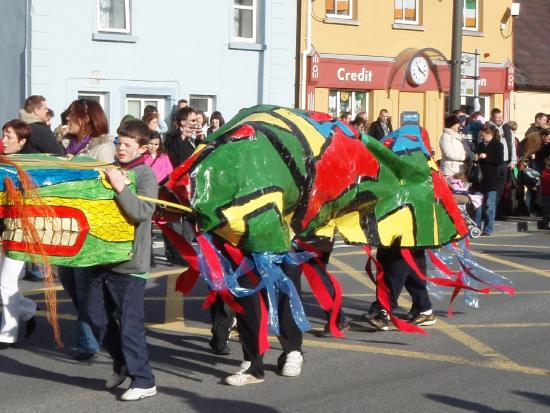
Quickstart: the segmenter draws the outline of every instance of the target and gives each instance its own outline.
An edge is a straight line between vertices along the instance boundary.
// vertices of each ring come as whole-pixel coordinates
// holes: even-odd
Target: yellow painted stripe
[[[513,247],[520,250],[523,249],[550,249],[550,246],[542,245],[532,245],[514,244]],[[505,247],[509,249],[510,245],[506,244],[503,245],[497,244],[484,243],[474,242],[469,243],[472,245],[479,246],[500,247]]]
[[[477,353],[485,357],[489,357],[499,361],[503,361],[509,362],[509,359],[475,338],[463,332],[458,328],[439,319],[435,327],[435,328]],[[339,269],[346,272],[353,278],[370,289],[370,283],[367,283],[367,277],[360,277],[349,271],[354,269],[341,261],[332,257],[330,263]],[[399,300],[400,303],[404,303],[409,308],[411,304],[410,301],[401,296]]]
[[[550,273],[546,270],[542,270],[534,268],[518,263],[508,260],[502,258],[494,257],[485,253],[475,252],[471,251],[472,255],[482,259],[505,265],[509,267],[518,269],[530,273],[538,275],[545,277],[550,277]]]
[[[165,315],[164,322],[170,322],[176,320],[180,320],[184,321],[184,310],[183,312],[184,298],[182,293],[175,291],[175,288],[178,277],[173,275],[167,277],[166,286]]]

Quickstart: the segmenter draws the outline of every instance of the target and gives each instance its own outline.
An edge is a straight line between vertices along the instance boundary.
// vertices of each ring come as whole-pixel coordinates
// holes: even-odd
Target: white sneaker
[[[105,385],[106,389],[110,390],[115,388],[122,384],[125,380],[127,376],[126,373],[118,374],[120,373],[114,372],[113,372],[110,378],[106,381]]]
[[[234,386],[242,386],[250,384],[260,383],[265,380],[262,378],[258,378],[253,375],[245,372],[251,367],[251,361],[243,361],[241,364],[239,369],[236,373],[225,378],[225,383]]]
[[[287,377],[295,377],[300,375],[301,373],[303,362],[303,355],[298,351],[293,351],[287,354],[285,362],[281,370],[281,375]]]
[[[130,388],[119,398],[123,401],[135,401],[143,399],[149,397],[154,396],[157,392],[156,386],[147,389],[137,388]]]

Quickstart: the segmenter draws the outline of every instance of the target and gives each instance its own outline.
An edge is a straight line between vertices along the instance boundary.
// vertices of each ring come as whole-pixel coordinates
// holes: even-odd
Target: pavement
[[[429,335],[407,334],[398,331],[374,332],[360,319],[374,298],[373,286],[364,273],[365,256],[360,248],[337,244],[329,267],[344,287],[344,308],[353,324],[344,339],[322,338],[319,334],[324,324],[323,315],[308,289],[304,288],[304,306],[314,329],[304,335],[305,363],[301,377],[285,378],[276,373],[276,359],[281,352],[276,338],[271,338],[272,349],[266,354],[266,378],[265,383],[236,388],[222,384],[222,378],[238,369],[242,355],[237,337],[231,338],[231,356],[215,356],[209,350],[209,313],[200,309],[206,290],[203,284],[198,285],[189,297],[182,298],[173,288],[182,268],[167,266],[162,259],[162,244],[156,241],[157,264],[148,283],[145,306],[151,361],[158,385],[158,396],[138,402],[126,403],[116,400],[129,383],[112,392],[105,391],[103,385],[111,370],[109,357],[103,353],[88,364],[72,361],[75,328],[74,311],[66,293],[58,289],[58,309],[65,349],[56,351],[51,330],[41,311],[36,332],[29,340],[21,339],[17,348],[0,351],[0,390],[2,411],[11,412],[265,412],[451,412],[550,412],[550,234],[546,231],[502,232],[472,241],[472,252],[480,264],[510,279],[518,291],[512,296],[497,293],[481,297],[479,309],[470,308],[457,298],[453,318],[447,315],[449,292],[441,299],[432,301],[438,317],[437,325],[427,328]],[[22,289],[44,309],[43,292],[39,284],[22,281]],[[406,292],[400,301],[403,313],[409,309]]]

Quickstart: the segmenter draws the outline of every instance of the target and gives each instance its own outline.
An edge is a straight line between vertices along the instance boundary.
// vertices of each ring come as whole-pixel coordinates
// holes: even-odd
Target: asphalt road
[[[302,375],[296,379],[277,376],[275,367],[280,348],[275,339],[265,359],[267,367],[265,383],[236,388],[221,384],[221,379],[236,370],[242,354],[236,337],[230,344],[232,355],[221,357],[210,354],[208,344],[209,332],[208,313],[200,309],[206,288],[201,285],[191,296],[183,299],[173,291],[175,280],[181,269],[162,265],[160,244],[156,251],[159,256],[147,289],[146,308],[151,359],[159,390],[158,396],[138,402],[126,403],[115,400],[125,389],[109,392],[102,388],[111,371],[109,357],[103,353],[91,363],[79,363],[72,360],[75,326],[72,306],[63,291],[59,291],[59,312],[65,348],[59,352],[54,348],[51,330],[41,312],[36,333],[28,340],[21,339],[17,348],[0,351],[0,411],[5,412],[241,412],[461,412],[549,412],[550,407],[550,235],[539,231],[535,233],[507,233],[479,239],[471,245],[479,262],[512,280],[517,290],[515,296],[493,294],[480,298],[480,309],[471,309],[459,301],[454,305],[455,315],[449,319],[446,314],[449,296],[433,302],[438,315],[437,325],[429,329],[429,336],[411,335],[396,331],[372,332],[360,318],[374,297],[373,286],[363,272],[365,257],[360,248],[337,246],[330,266],[345,288],[344,308],[352,320],[352,328],[344,339],[322,338],[317,335],[323,324],[322,314],[306,289],[303,302],[315,330],[304,335],[305,362]],[[44,308],[43,295],[36,283],[21,282],[23,289]],[[401,306],[407,311],[408,305],[405,295]]]

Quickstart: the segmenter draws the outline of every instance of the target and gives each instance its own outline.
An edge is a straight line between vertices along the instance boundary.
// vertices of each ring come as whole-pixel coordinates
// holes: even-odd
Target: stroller
[[[476,210],[482,206],[482,194],[471,194],[468,190],[468,184],[465,184],[463,178],[456,175],[448,179],[449,184],[452,190],[455,201],[456,201],[468,228],[469,234],[471,238],[479,238],[481,235],[481,231],[472,218]]]

